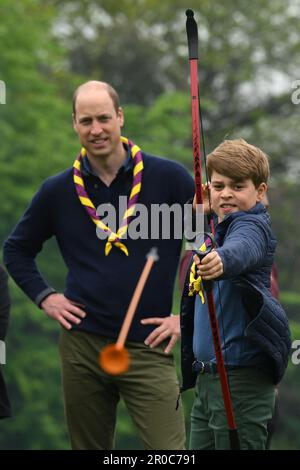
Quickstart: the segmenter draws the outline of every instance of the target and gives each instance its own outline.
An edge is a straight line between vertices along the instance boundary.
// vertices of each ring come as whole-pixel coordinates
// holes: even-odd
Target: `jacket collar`
[[[247,215],[260,215],[264,216],[268,219],[269,219],[269,215],[264,205],[263,204],[258,202],[254,207],[247,211],[240,211],[230,214],[227,216],[219,223],[218,224],[216,228],[216,240],[218,241],[224,237],[228,227],[234,220],[242,216]]]

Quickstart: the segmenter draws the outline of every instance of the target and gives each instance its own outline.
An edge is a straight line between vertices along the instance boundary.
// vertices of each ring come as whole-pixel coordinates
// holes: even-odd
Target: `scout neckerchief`
[[[82,159],[86,157],[86,151],[83,147],[80,153],[74,163],[73,179],[75,184],[76,191],[80,201],[96,226],[109,234],[108,240],[105,246],[105,255],[107,256],[110,252],[113,244],[128,256],[128,248],[120,241],[127,231],[128,226],[134,214],[135,208],[141,188],[142,175],[143,169],[143,163],[141,149],[131,141],[125,137],[121,137],[121,141],[129,147],[134,164],[133,173],[133,183],[127,206],[127,210],[125,211],[121,225],[116,234],[106,225],[101,220],[97,214],[96,209],[88,195],[85,189],[81,169]]]

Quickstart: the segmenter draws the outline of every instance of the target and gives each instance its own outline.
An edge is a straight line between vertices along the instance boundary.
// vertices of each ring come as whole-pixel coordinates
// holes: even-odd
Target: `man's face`
[[[247,211],[254,207],[257,202],[261,202],[268,186],[262,182],[257,189],[251,179],[242,180],[237,182],[226,176],[220,174],[213,171],[211,178],[211,193],[212,207],[213,209],[220,219],[224,219],[228,214],[240,211]]]
[[[73,115],[73,126],[79,137],[80,142],[87,152],[87,154],[93,158],[106,158],[117,154],[123,148],[120,139],[121,131],[124,121],[122,109],[120,108],[116,111],[112,100],[105,88],[101,89],[90,88],[79,91],[76,102],[76,116]]]

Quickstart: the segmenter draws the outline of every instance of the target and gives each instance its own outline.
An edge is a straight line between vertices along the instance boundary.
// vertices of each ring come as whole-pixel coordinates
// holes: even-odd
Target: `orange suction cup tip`
[[[129,354],[126,348],[117,346],[116,344],[109,344],[100,351],[99,357],[98,361],[101,368],[107,373],[111,375],[119,375],[125,373],[129,368],[130,361]]]

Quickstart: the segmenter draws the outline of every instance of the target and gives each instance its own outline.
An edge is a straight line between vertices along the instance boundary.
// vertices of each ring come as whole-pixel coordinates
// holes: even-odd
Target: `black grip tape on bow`
[[[186,22],[186,26],[188,41],[189,59],[198,59],[198,30],[197,25],[194,18],[194,14],[193,10],[189,9],[186,12],[187,19]]]

